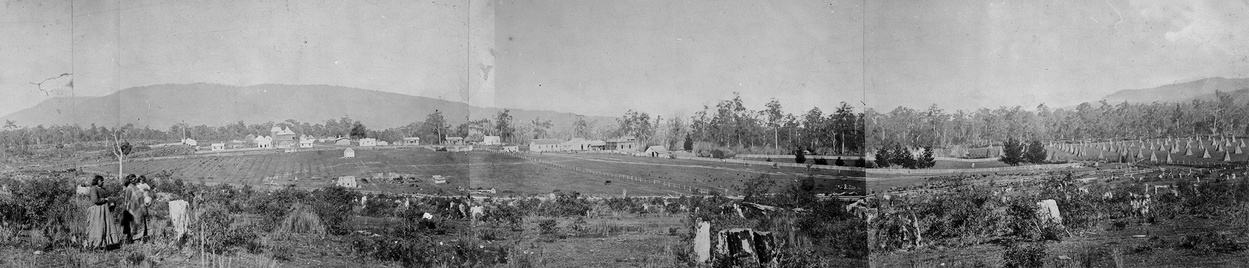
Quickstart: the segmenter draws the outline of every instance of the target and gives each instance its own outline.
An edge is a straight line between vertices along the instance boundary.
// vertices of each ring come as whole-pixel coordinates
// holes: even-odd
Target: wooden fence
[[[874,174],[905,175],[946,175],[968,173],[993,172],[1007,172],[1057,169],[1076,168],[1085,166],[1079,163],[1068,163],[1066,164],[1055,164],[1037,165],[1015,166],[1007,167],[985,168],[949,169],[872,169],[868,171],[869,175]]]

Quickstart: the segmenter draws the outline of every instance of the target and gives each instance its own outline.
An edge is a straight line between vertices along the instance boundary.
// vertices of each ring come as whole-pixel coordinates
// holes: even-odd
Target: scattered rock
[[[1063,260],[1071,260],[1072,258],[1065,255],[1062,255],[1058,257],[1058,259]]]

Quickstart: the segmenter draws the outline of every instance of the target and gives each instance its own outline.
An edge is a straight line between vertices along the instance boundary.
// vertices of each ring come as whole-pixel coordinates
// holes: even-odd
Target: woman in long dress
[[[87,197],[92,201],[92,205],[87,209],[87,220],[88,224],[87,235],[84,246],[88,248],[99,248],[117,244],[121,239],[115,230],[113,215],[109,208],[110,199],[103,197],[103,191],[101,187],[105,178],[96,174],[88,190]]]
[[[141,176],[132,181],[127,189],[129,197],[126,201],[126,209],[130,216],[129,226],[130,242],[136,240],[145,241],[148,234],[148,207],[149,203],[148,192],[150,188],[145,182],[146,178]]]

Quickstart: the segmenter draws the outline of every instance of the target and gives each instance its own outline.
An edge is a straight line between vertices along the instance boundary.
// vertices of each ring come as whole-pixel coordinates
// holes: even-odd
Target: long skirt
[[[93,205],[88,208],[87,215],[88,228],[87,229],[87,236],[84,242],[84,246],[91,248],[103,247],[116,244],[122,239],[118,232],[117,228],[114,224],[113,213],[107,209],[107,205]]]
[[[148,218],[146,208],[140,208],[127,211],[129,219],[127,219],[125,226],[131,239],[136,240],[145,238],[148,234]]]

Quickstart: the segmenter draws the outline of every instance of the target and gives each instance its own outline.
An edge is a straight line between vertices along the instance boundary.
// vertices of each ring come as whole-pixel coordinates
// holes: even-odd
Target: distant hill
[[[1228,78],[1214,77],[1185,82],[1165,85],[1153,88],[1120,90],[1101,99],[1113,104],[1121,103],[1125,101],[1132,103],[1173,102],[1190,101],[1194,99],[1213,100],[1216,91],[1229,92],[1236,92],[1240,95],[1239,99],[1243,101],[1247,93],[1238,91],[1249,89],[1249,78]]]
[[[157,85],[130,88],[103,97],[52,98],[33,107],[4,116],[0,120],[13,120],[20,126],[78,124],[108,126],[131,123],[139,127],[148,126],[155,129],[167,129],[174,124],[184,122],[193,125],[217,126],[240,121],[247,123],[281,122],[290,119],[316,124],[346,116],[362,122],[370,128],[379,129],[401,126],[424,119],[429,114],[439,109],[453,126],[471,119],[492,118],[503,109],[471,106],[465,103],[379,91],[337,86],[313,85],[284,85],[268,84],[241,87],[215,84],[198,83]],[[510,113],[518,124],[526,123],[535,118],[552,121],[554,130],[570,126],[576,119],[576,114],[550,111],[510,109]],[[586,121],[597,122],[598,127],[615,123],[613,117],[587,116]]]

